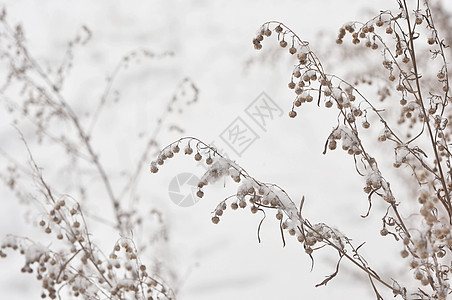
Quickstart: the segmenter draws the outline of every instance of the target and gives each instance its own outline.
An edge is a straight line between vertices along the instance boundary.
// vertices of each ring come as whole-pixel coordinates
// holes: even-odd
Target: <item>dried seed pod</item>
[[[185,149],[185,154],[187,155],[191,155],[193,153],[193,149],[188,145]]]
[[[337,146],[337,142],[333,139],[331,141],[330,139],[328,146],[330,150],[335,150]]]
[[[150,169],[151,173],[157,173],[159,169],[158,168],[155,163],[151,163],[151,167]]]
[[[270,204],[272,207],[276,207],[278,204],[278,200],[276,198],[272,198],[274,199],[271,199]]]
[[[197,152],[194,157],[196,161],[200,161],[202,158],[201,154],[198,152]]]

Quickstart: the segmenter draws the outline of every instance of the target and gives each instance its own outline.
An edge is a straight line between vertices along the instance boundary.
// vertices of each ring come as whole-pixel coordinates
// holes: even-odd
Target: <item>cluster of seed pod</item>
[[[350,128],[344,126],[340,126],[333,130],[328,139],[328,148],[331,150],[335,150],[337,146],[337,142],[339,139],[342,143],[342,149],[351,155],[359,155],[363,152],[360,147],[360,143],[356,136]]]
[[[175,154],[179,153],[181,149],[179,145],[182,139],[181,139],[166,147],[161,151],[156,160],[152,161],[150,165],[150,169],[151,173],[157,173],[159,169],[159,166],[163,165],[166,160],[170,158],[173,158]],[[195,144],[195,148],[196,152],[193,158],[197,161],[202,161],[205,155],[205,163],[210,166],[213,162],[213,159],[216,152],[209,149],[206,145],[202,145],[202,143],[194,138],[189,138],[189,140],[196,140]],[[189,141],[185,147],[183,152],[187,155],[190,155],[194,153],[194,150]]]
[[[133,240],[126,238],[121,238],[114,246],[113,250],[110,254],[106,264],[107,273],[106,277],[114,283],[111,293],[112,295],[122,298],[141,298],[137,295],[141,294],[145,296],[144,299],[159,299],[163,297],[165,299],[174,299],[168,295],[169,293],[167,287],[148,273],[148,269],[145,264],[139,263],[138,252],[134,243]],[[118,275],[120,269],[122,269],[123,274],[121,279]]]
[[[276,210],[276,218],[280,223],[281,229],[286,231],[291,236],[296,237],[299,242],[302,243],[306,253],[311,254],[314,250],[313,246],[318,243],[328,241],[340,249],[345,248],[344,241],[345,237],[338,231],[329,227],[322,223],[306,226],[305,221],[301,216],[294,204],[285,193],[274,186],[269,185],[259,182],[242,172],[238,171],[235,164],[225,159],[220,158],[222,169],[220,172],[225,175],[230,175],[234,181],[240,184],[235,195],[229,197],[219,203],[213,212],[212,221],[214,224],[218,224],[227,207],[227,201],[230,201],[230,206],[232,210],[243,209],[249,205],[250,209],[253,214],[266,209],[272,209]],[[211,172],[218,173],[218,168],[214,163],[203,178],[208,178]],[[225,171],[225,166],[230,164],[230,171]],[[201,181],[199,186],[204,187],[206,181]]]
[[[340,28],[337,41],[338,44],[342,44],[344,38],[347,33],[351,34],[353,44],[359,44],[361,40],[366,40],[365,45],[370,48],[377,49],[381,46],[384,58],[383,63],[384,68],[388,70],[388,78],[389,82],[394,82],[394,90],[400,92],[401,96],[400,103],[402,107],[398,124],[407,123],[408,129],[406,135],[410,139],[412,135],[411,131],[415,125],[424,122],[426,113],[432,115],[436,113],[442,113],[448,96],[441,96],[437,94],[436,87],[429,92],[429,98],[435,98],[425,110],[421,108],[419,102],[421,97],[414,94],[418,93],[414,77],[408,75],[413,73],[415,68],[413,60],[413,50],[409,38],[410,34],[404,31],[404,26],[400,26],[400,22],[403,22],[410,17],[413,25],[412,31],[417,40],[421,33],[427,37],[427,51],[433,54],[433,58],[444,56],[441,49],[445,46],[438,37],[437,32],[431,20],[431,14],[428,8],[425,11],[420,8],[414,12],[412,16],[407,17],[405,12],[401,10],[400,14],[395,14],[389,11],[383,11],[379,15],[363,24],[356,22],[347,23]],[[447,93],[449,89],[447,77],[447,67],[443,57],[443,62],[436,74],[437,80],[442,87],[442,91]],[[384,99],[390,95],[390,88],[385,88],[381,98]],[[384,36],[385,34],[392,38],[388,41]],[[380,33],[379,27],[384,28],[384,32]],[[423,27],[418,28],[419,24]]]
[[[152,299],[141,295],[152,297],[160,296],[164,299],[173,299],[167,295],[168,290],[145,273],[140,271],[136,268],[137,262],[137,251],[124,243],[120,244],[125,250],[125,259],[120,263],[115,252],[111,253],[110,258],[106,258],[91,240],[79,204],[69,198],[64,198],[48,205],[50,210],[38,220],[38,224],[46,234],[54,234],[58,243],[53,243],[52,247],[60,247],[57,251],[30,240],[13,236],[7,236],[1,243],[0,257],[6,257],[5,249],[18,250],[25,258],[25,264],[21,272],[36,273],[36,277],[42,284],[42,290],[41,298],[59,299],[64,287],[69,295],[76,297],[83,297],[89,299],[96,299],[108,294],[111,299],[123,299],[127,293],[132,293],[136,299]],[[130,285],[121,285],[126,280]]]
[[[314,100],[323,98],[325,107],[329,108],[336,104],[338,108],[342,111],[345,118],[351,123],[355,122],[356,118],[362,117],[363,113],[359,107],[352,104],[356,99],[352,86],[344,82],[336,77],[325,74],[320,62],[313,52],[310,50],[308,42],[302,40],[294,33],[282,23],[269,22],[262,25],[257,36],[253,41],[254,44],[257,49],[262,49],[262,42],[265,36],[270,36],[272,31],[276,32],[281,47],[287,47],[287,39],[292,43],[288,53],[297,56],[298,62],[294,67],[288,87],[293,90],[296,95],[289,116],[293,118],[297,116],[295,108],[299,107],[304,103],[308,103]],[[363,123],[363,127],[368,128],[367,123],[366,119]]]

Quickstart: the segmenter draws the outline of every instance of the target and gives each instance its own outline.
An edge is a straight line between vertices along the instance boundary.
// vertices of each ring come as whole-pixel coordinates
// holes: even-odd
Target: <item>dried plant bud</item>
[[[187,146],[185,149],[185,154],[187,155],[191,155],[193,153],[193,149],[188,145]]]
[[[295,118],[297,114],[296,112],[292,110],[292,111],[289,112],[289,117],[291,118]]]
[[[202,198],[204,196],[204,192],[202,190],[198,190],[196,194],[198,196],[196,197]]]
[[[202,158],[201,154],[198,152],[197,152],[194,157],[196,161],[200,161]]]
[[[291,47],[289,50],[289,53],[293,55],[294,54],[298,51],[297,50],[295,47]]]
[[[218,224],[220,220],[219,217],[215,216],[213,217],[212,217],[211,221],[212,219],[212,223],[217,224]]]
[[[274,32],[280,33],[284,30],[283,29],[279,24],[278,26],[276,26],[274,30],[276,31]]]
[[[335,150],[337,148],[337,144],[335,140],[330,140],[328,146],[330,150]]]
[[[325,102],[325,107],[330,108],[333,106],[333,102],[329,100]]]
[[[405,249],[401,251],[401,254],[402,258],[405,258],[409,256],[409,252]]]
[[[151,166],[150,171],[153,173],[157,173],[159,169],[158,168],[155,162],[154,162],[150,164],[152,165]]]
[[[280,46],[284,48],[287,46],[287,42],[283,40],[281,41],[280,42]]]

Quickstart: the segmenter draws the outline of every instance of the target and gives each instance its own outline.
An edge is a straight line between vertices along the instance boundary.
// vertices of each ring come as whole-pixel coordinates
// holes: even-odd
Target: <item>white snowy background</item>
[[[89,43],[77,51],[73,69],[66,85],[65,94],[79,111],[92,109],[105,87],[105,79],[124,55],[134,49],[145,48],[157,53],[171,51],[175,56],[159,59],[145,59],[121,73],[114,87],[122,92],[117,103],[110,102],[100,119],[97,138],[100,147],[105,146],[102,158],[104,163],[113,166],[135,161],[134,142],[142,130],[152,130],[179,82],[187,76],[200,90],[198,102],[185,108],[182,114],[171,114],[165,125],[178,124],[185,133],[163,131],[157,138],[162,147],[182,136],[194,136],[223,149],[253,176],[260,180],[279,184],[297,202],[305,195],[304,214],[312,222],[324,222],[341,230],[358,244],[367,241],[361,252],[370,265],[385,278],[405,278],[408,269],[399,258],[400,244],[378,235],[385,206],[376,204],[369,218],[362,219],[368,204],[362,189],[364,182],[355,172],[352,158],[340,150],[322,156],[325,141],[332,127],[336,125],[335,114],[313,104],[303,106],[294,120],[288,117],[293,94],[287,87],[293,62],[286,50],[278,49],[275,36],[266,39],[260,52],[253,49],[252,40],[261,23],[271,20],[281,21],[298,33],[325,62],[325,69],[345,74],[351,69],[343,70],[333,56],[337,31],[343,23],[353,20],[365,20],[384,9],[397,7],[394,0],[370,1],[350,0],[258,1],[158,0],[109,1],[3,0],[11,23],[19,22],[23,25],[30,50],[42,63],[56,63],[63,55],[67,41],[85,24],[93,34]],[[205,197],[188,209],[175,205],[168,197],[168,184],[175,175],[186,171],[201,176],[203,171],[191,158],[179,155],[164,165],[157,175],[148,173],[148,164],[143,166],[140,191],[162,211],[169,225],[169,242],[158,255],[174,270],[178,279],[178,300],[224,299],[371,299],[375,297],[365,275],[345,260],[338,276],[325,287],[313,287],[336,269],[337,253],[326,248],[314,253],[315,265],[311,272],[311,261],[294,239],[286,237],[287,246],[283,247],[276,219],[270,214],[262,227],[260,244],[257,239],[257,227],[261,217],[242,210],[234,212],[228,209],[218,225],[211,224],[210,214],[218,202],[228,196],[235,184],[229,181],[205,188]],[[37,299],[40,295],[39,283],[33,275],[19,273],[24,257],[12,252],[6,260],[0,260],[0,299]],[[30,207],[20,204],[2,186],[0,197],[0,239],[8,233],[34,237],[33,221],[25,216]],[[235,118],[240,117],[247,121],[261,137],[239,157],[226,146],[219,136]],[[284,110],[284,115],[269,122],[266,133],[248,119],[244,110],[263,91]],[[0,140],[2,147],[23,147],[3,110],[0,114]],[[58,165],[58,157],[48,158],[42,164]],[[116,240],[102,241],[109,248]],[[393,296],[383,289],[385,300]]]

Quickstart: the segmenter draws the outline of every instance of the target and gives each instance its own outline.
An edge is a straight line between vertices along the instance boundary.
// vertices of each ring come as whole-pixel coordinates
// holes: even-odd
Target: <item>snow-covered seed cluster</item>
[[[242,209],[247,207],[249,203],[251,213],[255,214],[259,211],[263,211],[267,209],[276,209],[276,219],[280,221],[281,229],[285,230],[291,236],[296,237],[299,242],[302,243],[307,254],[313,253],[313,246],[319,242],[328,242],[333,244],[340,249],[344,249],[345,245],[345,237],[337,230],[333,229],[322,223],[316,224],[311,227],[305,226],[305,221],[300,214],[295,205],[285,193],[277,187],[262,183],[244,174],[236,164],[225,158],[217,157],[215,162],[211,165],[200,181],[200,186],[204,187],[207,183],[212,183],[218,181],[218,174],[232,177],[234,181],[239,183],[236,194],[219,203],[213,212],[212,221],[214,224],[218,224],[226,209],[228,200],[232,210]]]
[[[328,139],[328,146],[330,150],[335,150],[337,146],[337,142],[339,139],[342,143],[342,149],[351,155],[360,155],[362,152],[361,148],[360,143],[355,133],[349,128],[344,126],[340,126],[332,131]]]
[[[194,138],[183,138],[171,144],[163,149],[155,162],[150,164],[156,166],[159,159],[164,160],[164,157],[168,157],[168,149],[174,149],[175,145],[178,147],[186,141],[185,147],[187,155],[195,152],[202,157],[208,156],[209,161],[206,159],[207,170],[199,180],[197,196],[201,198],[204,196],[204,191],[205,187],[225,178],[230,177],[232,181],[238,184],[236,192],[219,203],[212,212],[211,222],[217,225],[229,206],[232,210],[249,208],[252,214],[256,214],[260,211],[264,213],[268,210],[275,210],[275,217],[280,223],[281,230],[287,232],[290,236],[294,236],[303,246],[307,254],[311,254],[315,250],[314,245],[321,242],[325,244],[334,245],[339,252],[344,249],[346,242],[346,238],[338,230],[333,229],[322,223],[312,225],[301,216],[301,212],[287,194],[277,186],[260,182],[247,174],[241,167],[234,162],[221,156],[215,149]],[[119,246],[115,247],[119,250]]]

